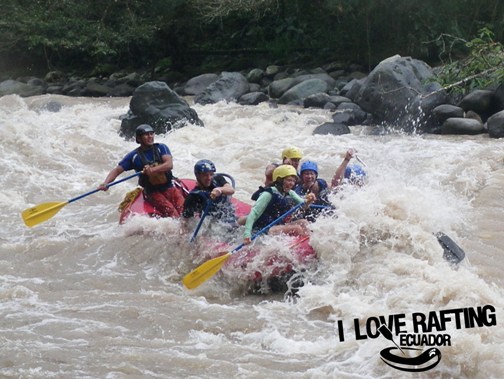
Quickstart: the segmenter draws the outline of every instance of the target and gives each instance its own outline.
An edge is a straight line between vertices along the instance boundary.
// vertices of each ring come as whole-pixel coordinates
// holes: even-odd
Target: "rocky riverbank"
[[[152,81],[150,76],[137,73],[115,74],[102,78],[82,78],[68,77],[62,72],[50,72],[43,78],[28,77],[7,80],[0,83],[0,96],[17,95],[24,97],[48,94],[59,94],[69,96],[114,97],[132,97],[129,113],[123,116],[121,132],[125,137],[130,137],[136,125],[147,122],[154,125],[158,132],[165,132],[175,127],[181,127],[188,122],[204,126],[194,111],[182,97],[193,96],[195,103],[204,105],[222,101],[233,102],[253,106],[266,101],[272,106],[282,104],[329,109],[334,112],[332,122],[320,125],[314,130],[314,134],[342,134],[350,132],[349,126],[368,125],[374,133],[385,133],[394,128],[409,133],[465,134],[470,135],[487,133],[491,138],[504,138],[504,87],[498,84],[494,88],[477,90],[460,99],[451,98],[440,85],[434,81],[433,69],[424,62],[408,57],[393,56],[383,61],[367,74],[358,66],[346,66],[337,62],[309,70],[294,70],[272,65],[265,68],[257,68],[243,72],[228,72],[203,74],[182,82]]]

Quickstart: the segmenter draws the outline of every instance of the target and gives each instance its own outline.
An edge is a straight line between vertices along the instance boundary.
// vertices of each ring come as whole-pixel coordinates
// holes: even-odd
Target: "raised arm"
[[[341,184],[343,180],[345,171],[350,160],[354,157],[355,151],[354,149],[348,149],[343,160],[340,165],[336,170],[331,182],[331,188],[335,188]]]

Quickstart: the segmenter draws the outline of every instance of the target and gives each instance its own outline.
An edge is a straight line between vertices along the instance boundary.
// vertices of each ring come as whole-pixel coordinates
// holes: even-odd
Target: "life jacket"
[[[210,192],[217,187],[221,187],[223,183],[218,183],[217,176],[212,179],[210,186],[206,189],[200,189],[197,187],[190,192],[185,201],[184,208],[187,212],[185,217],[192,216],[196,212],[202,212],[206,207],[207,202],[210,198]],[[221,221],[229,223],[234,223],[236,220],[235,209],[228,196],[226,195],[222,195],[211,201],[213,202],[208,211],[208,215],[213,217]]]
[[[324,179],[318,178],[316,181],[318,185],[319,191],[317,195],[317,200],[312,204],[318,205],[329,206],[333,205],[329,201],[327,197],[330,191],[327,183]],[[294,189],[297,194],[301,196],[305,196],[309,193],[309,189],[304,189],[302,184],[298,184]]]
[[[313,223],[320,214],[333,214],[333,210],[335,209],[334,205],[328,200],[328,196],[330,192],[330,189],[327,183],[324,179],[317,179],[316,182],[318,183],[319,191],[317,195],[317,200],[312,204],[323,206],[328,208],[309,208],[304,211],[303,218]],[[301,183],[294,188],[295,192],[301,196],[305,196],[309,191],[309,189],[304,189]]]
[[[287,212],[295,206],[296,204],[295,200],[287,194],[288,195],[283,195],[269,187],[260,187],[253,196],[257,194],[257,199],[262,192],[266,192],[271,193],[272,197],[266,208],[260,217],[256,221],[254,224],[254,229],[261,229],[268,225],[279,217]],[[277,223],[277,225],[285,224],[288,220],[284,219]]]
[[[172,181],[173,177],[171,171],[160,173],[155,173],[150,175],[140,174],[138,184],[143,187],[147,194],[148,193],[159,191],[162,191],[172,186]],[[148,160],[144,151],[140,147],[136,149],[137,154],[142,162],[143,166],[149,165],[152,166],[156,166],[162,163],[162,160],[159,151],[158,146],[159,144],[155,143],[151,148],[153,159],[152,161]]]

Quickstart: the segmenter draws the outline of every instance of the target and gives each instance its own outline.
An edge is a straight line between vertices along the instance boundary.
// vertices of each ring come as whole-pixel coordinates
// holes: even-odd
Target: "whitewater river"
[[[206,127],[189,126],[155,138],[171,147],[177,177],[193,177],[193,163],[205,157],[215,162],[218,171],[228,173],[236,179],[236,198],[250,203],[250,195],[262,183],[265,164],[279,160],[281,149],[292,144],[304,150],[305,158],[318,161],[321,176],[329,181],[348,147],[356,148],[367,166],[368,184],[361,190],[347,189],[332,199],[337,208],[337,217],[319,219],[312,227],[312,243],[320,259],[318,267],[307,274],[309,281],[300,291],[297,301],[284,300],[283,294],[248,295],[245,283],[233,272],[219,274],[192,292],[182,287],[181,278],[200,263],[209,247],[205,242],[211,226],[205,223],[197,243],[189,246],[188,235],[180,235],[178,221],[137,218],[120,227],[117,208],[126,193],[137,186],[133,179],[65,206],[56,215],[30,229],[24,225],[20,212],[41,203],[66,201],[94,189],[126,153],[138,145],[119,137],[120,117],[129,110],[129,99],[98,99],[45,96],[29,98],[0,97],[0,377],[5,378],[500,378],[504,377],[504,221],[504,142],[483,136],[418,136],[406,135],[372,136],[362,127],[352,127],[352,134],[341,136],[312,136],[313,128],[331,119],[328,111],[285,107],[271,108],[264,104],[250,108],[229,103],[194,107]],[[415,332],[449,336],[451,346],[435,346],[443,356],[435,367],[423,372],[407,372],[388,366],[379,353],[395,344],[375,332],[380,315],[403,323],[401,333],[413,334],[423,314],[430,329]],[[443,231],[467,252],[466,259],[456,268],[443,260],[443,250],[432,233]],[[285,239],[266,237],[256,242],[285,252]],[[63,106],[55,113],[54,101]],[[443,311],[452,312],[440,322]],[[457,323],[455,309],[462,309]],[[394,331],[393,342],[401,342]]]

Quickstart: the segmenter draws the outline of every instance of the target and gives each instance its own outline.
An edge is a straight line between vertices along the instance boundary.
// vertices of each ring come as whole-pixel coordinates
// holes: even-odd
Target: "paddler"
[[[139,184],[144,190],[144,194],[146,198],[160,213],[162,217],[179,217],[183,209],[184,198],[179,190],[173,186],[172,179],[173,159],[170,150],[167,145],[160,143],[154,143],[154,130],[149,124],[143,124],[138,126],[135,130],[136,142],[141,145],[136,149],[130,152],[120,161],[118,165],[109,172],[103,183],[98,186],[99,190],[107,191],[107,184],[113,182],[118,175],[125,171],[132,170],[143,173],[139,176]]]
[[[308,194],[305,200],[296,194],[293,189],[298,178],[296,169],[290,165],[280,165],[273,171],[272,176],[273,183],[270,186],[262,187],[255,204],[247,217],[245,225],[244,244],[250,244],[253,230],[257,230],[263,228],[298,204],[302,203],[311,204],[315,199],[314,194]],[[281,234],[305,236],[309,235],[308,222],[303,219],[293,221],[283,220],[269,229],[269,234],[274,235]]]

